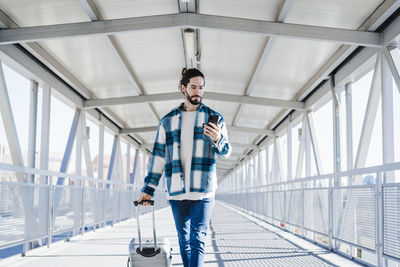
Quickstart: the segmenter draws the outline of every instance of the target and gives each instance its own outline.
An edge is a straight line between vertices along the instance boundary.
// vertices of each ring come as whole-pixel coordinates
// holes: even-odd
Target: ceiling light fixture
[[[196,54],[196,43],[195,36],[196,38],[195,31],[192,29],[185,29],[184,32],[184,39],[186,54],[189,59],[191,59],[195,58]]]

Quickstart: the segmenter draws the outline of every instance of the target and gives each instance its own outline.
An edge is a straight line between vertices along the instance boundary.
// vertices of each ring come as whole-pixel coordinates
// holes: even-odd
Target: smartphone
[[[219,116],[215,114],[216,115],[209,115],[208,122],[211,122],[215,124],[216,125],[217,125],[219,117]]]

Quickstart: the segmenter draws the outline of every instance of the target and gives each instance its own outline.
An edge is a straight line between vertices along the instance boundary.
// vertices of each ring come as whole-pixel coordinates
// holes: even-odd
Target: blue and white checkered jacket
[[[231,152],[231,147],[229,143],[226,126],[223,117],[218,113],[201,103],[196,114],[194,127],[193,145],[193,149],[191,165],[190,192],[211,192],[215,190],[213,187],[213,179],[217,179],[216,174],[216,163],[215,156],[222,158],[228,158]],[[180,152],[181,140],[181,127],[182,105],[174,109],[162,118],[159,125],[150,161],[148,174],[145,178],[143,187],[141,191],[152,196],[164,171],[167,184],[168,191],[171,196],[177,195],[185,193],[185,182]],[[203,125],[207,123],[208,119],[211,114],[215,114],[219,115],[219,119],[218,124],[221,128],[221,138],[216,144],[207,136],[203,134]]]

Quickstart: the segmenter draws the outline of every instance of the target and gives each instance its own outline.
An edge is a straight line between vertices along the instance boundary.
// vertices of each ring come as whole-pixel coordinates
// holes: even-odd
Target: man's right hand
[[[138,201],[139,202],[141,202],[143,200],[151,200],[152,196],[148,194],[142,192]],[[148,202],[144,202],[146,203],[140,204],[142,206],[146,206],[151,205]]]

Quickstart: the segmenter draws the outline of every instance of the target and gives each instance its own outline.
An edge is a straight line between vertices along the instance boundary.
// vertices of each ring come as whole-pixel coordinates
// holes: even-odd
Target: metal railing
[[[242,210],[266,221],[285,230],[293,233],[327,248],[368,265],[382,266],[389,259],[400,263],[400,182],[400,163],[393,163],[384,165],[286,181],[274,184],[243,188],[233,191],[217,192],[216,198],[237,207]],[[352,254],[353,248],[357,248],[375,255],[373,261],[358,258]],[[349,245],[351,251],[348,255],[339,249],[341,244]]]
[[[27,244],[31,242],[44,241],[49,247],[54,236],[62,234],[67,239],[74,235],[83,234],[88,229],[94,229],[116,223],[132,217],[136,217],[133,201],[138,199],[140,192],[134,185],[116,181],[110,181],[70,174],[22,167],[0,163],[0,250],[19,245],[24,244],[23,256],[29,248]],[[165,208],[168,204],[164,189],[157,189],[155,195],[155,209]],[[46,180],[46,183],[24,183],[16,182],[16,175],[35,175],[35,181]],[[64,185],[56,185],[54,177],[65,177]],[[141,213],[150,212],[150,209],[141,209]],[[5,177],[11,177],[8,181]]]

